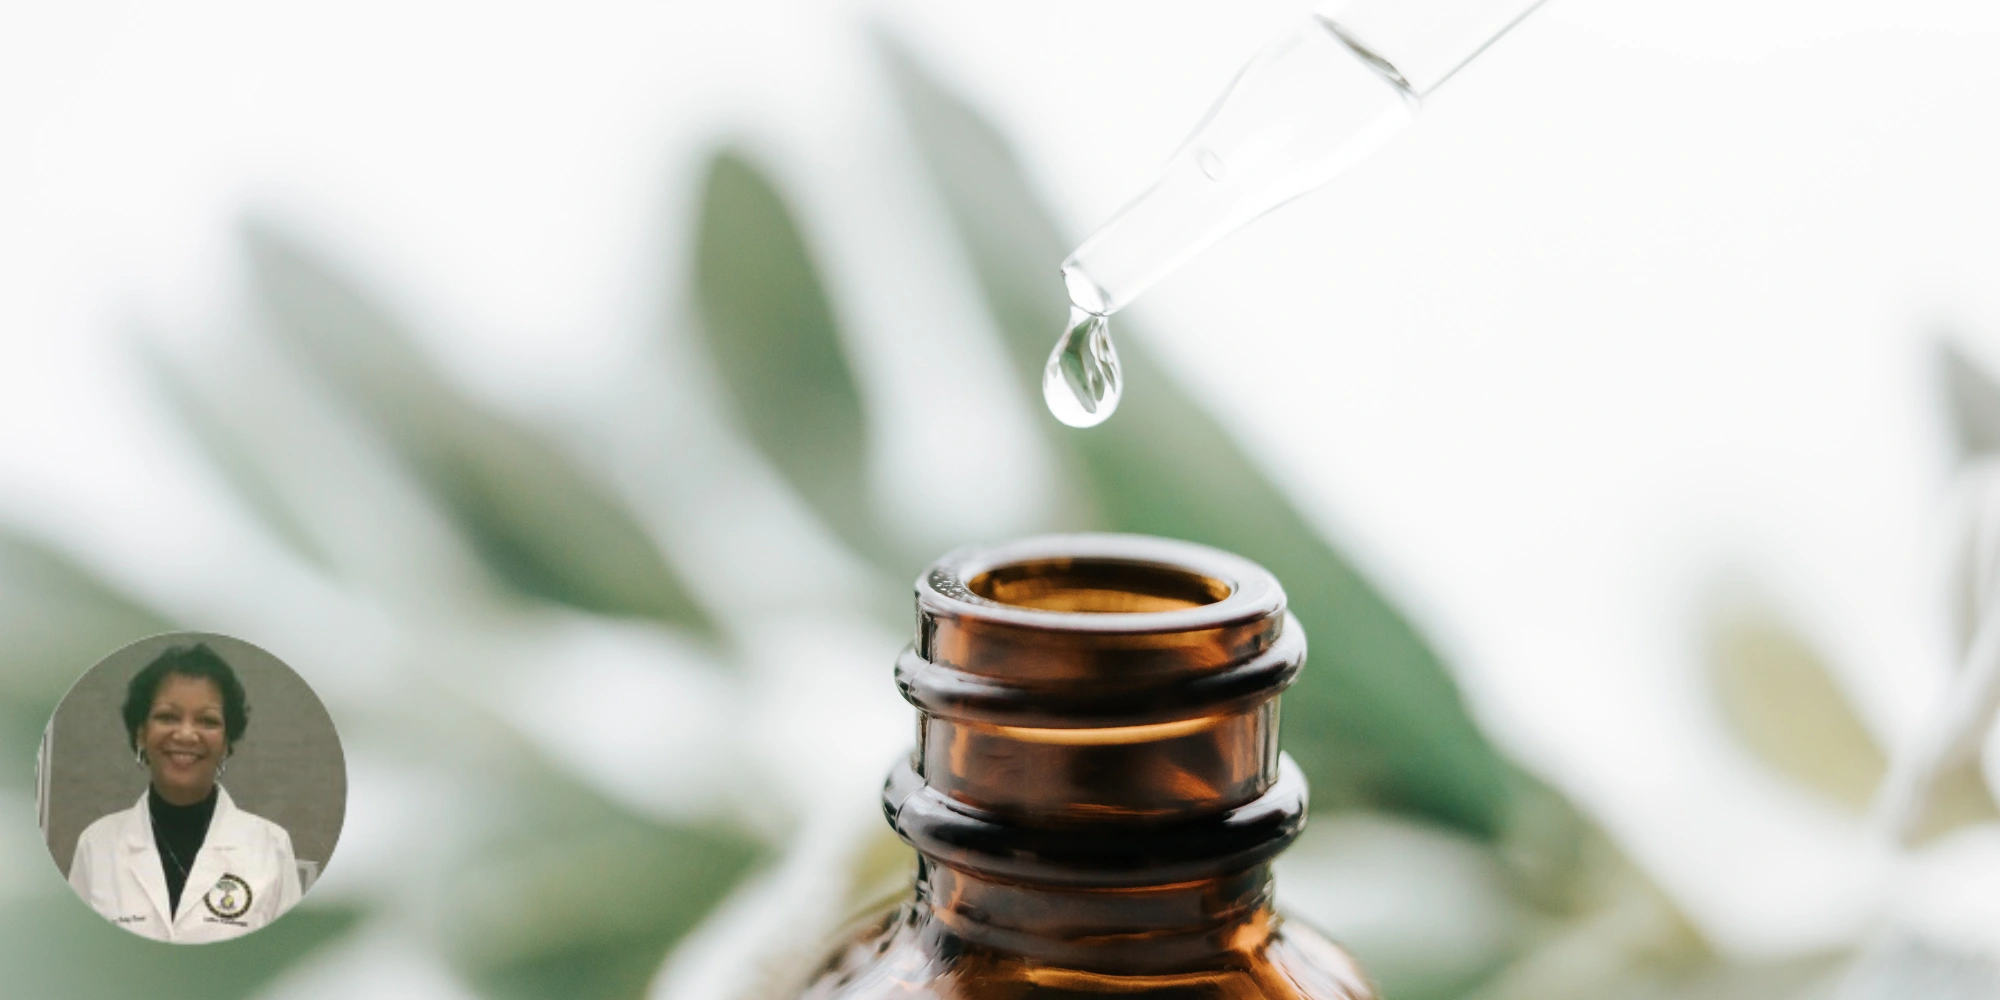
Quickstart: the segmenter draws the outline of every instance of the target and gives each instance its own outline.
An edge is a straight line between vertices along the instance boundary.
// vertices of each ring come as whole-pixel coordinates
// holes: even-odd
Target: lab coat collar
[[[228,870],[237,850],[244,845],[243,826],[238,820],[239,813],[226,789],[218,785],[216,806],[202,844],[191,866],[183,888],[182,905],[178,914],[171,912],[164,871],[153,833],[147,791],[142,791],[135,806],[127,812],[121,836],[125,850],[124,862],[131,867],[164,926],[177,926],[196,909],[188,905],[190,890],[198,895]]]

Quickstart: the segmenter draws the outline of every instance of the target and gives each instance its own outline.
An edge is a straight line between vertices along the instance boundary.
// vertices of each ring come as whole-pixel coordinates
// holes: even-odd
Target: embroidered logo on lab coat
[[[202,897],[204,904],[211,913],[220,918],[233,920],[240,917],[249,909],[252,899],[251,889],[243,879],[233,874],[224,874],[210,891]]]

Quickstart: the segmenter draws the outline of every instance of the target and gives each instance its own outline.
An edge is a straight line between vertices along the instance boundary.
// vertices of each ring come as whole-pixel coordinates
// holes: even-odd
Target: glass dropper
[[[1051,413],[1070,427],[1090,427],[1110,417],[1122,396],[1122,372],[1107,318],[1172,271],[1228,234],[1283,203],[1325,184],[1413,118],[1424,98],[1540,4],[1543,0],[1358,0],[1332,11],[1317,11],[1255,56],[1168,162],[1155,182],[1084,241],[1062,265],[1062,274],[1072,306],[1070,317],[1043,370],[1042,391]]]
[[[1254,57],[1162,170],[1155,183],[1090,235],[1061,266],[1064,282],[1077,313],[1069,328],[1120,310],[1164,276],[1254,218],[1329,181],[1412,119],[1423,99],[1540,4],[1543,0],[1361,0],[1316,12]]]

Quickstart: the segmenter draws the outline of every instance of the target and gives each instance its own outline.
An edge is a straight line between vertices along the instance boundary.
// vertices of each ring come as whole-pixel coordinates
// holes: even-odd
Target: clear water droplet
[[[1042,388],[1045,401],[1051,413],[1064,424],[1079,428],[1095,426],[1109,417],[1117,408],[1122,390],[1122,372],[1106,316],[1073,307],[1066,330],[1050,355],[1043,374]]]

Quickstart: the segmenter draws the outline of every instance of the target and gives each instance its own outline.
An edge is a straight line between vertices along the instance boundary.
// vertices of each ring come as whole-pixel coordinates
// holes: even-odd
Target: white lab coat
[[[218,799],[204,839],[191,866],[176,913],[169,913],[169,897],[161,856],[155,842],[146,794],[142,794],[134,807],[99,818],[81,833],[68,877],[72,886],[95,911],[130,931],[152,939],[180,943],[204,943],[236,937],[266,925],[289,909],[301,896],[300,882],[289,834],[275,823],[237,808],[226,790],[218,788]]]

